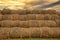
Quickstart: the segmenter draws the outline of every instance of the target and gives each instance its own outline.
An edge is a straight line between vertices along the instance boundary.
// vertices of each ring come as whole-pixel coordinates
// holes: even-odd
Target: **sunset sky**
[[[0,9],[6,8],[15,9],[55,9],[59,11],[60,9],[60,0],[0,0]]]

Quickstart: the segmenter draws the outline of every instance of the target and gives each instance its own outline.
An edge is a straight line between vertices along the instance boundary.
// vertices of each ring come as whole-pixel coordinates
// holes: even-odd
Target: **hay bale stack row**
[[[56,14],[30,14],[22,15],[16,14],[6,15],[0,14],[0,20],[22,20],[20,21],[29,20],[53,20],[60,19],[60,15]]]
[[[0,21],[0,27],[21,27],[25,28],[28,27],[26,28],[33,27],[48,27],[46,26],[51,27],[57,27],[60,23],[60,21],[47,20],[33,20],[23,21],[15,20],[17,21],[7,20],[3,20],[5,21]]]
[[[49,38],[53,37],[57,37],[56,38],[60,37],[60,14],[55,11],[56,10],[52,11],[50,10],[44,11],[46,10],[42,11],[32,10],[33,11],[24,10],[26,11],[21,10],[15,11],[17,10],[10,10],[4,9],[4,10],[0,12],[0,36],[1,40],[3,38],[38,38],[36,37],[41,38],[41,37],[43,38],[47,37],[45,38],[51,37]]]
[[[60,37],[60,27],[55,28],[57,27],[53,28],[55,27],[49,28],[51,27],[46,27],[34,28],[22,28],[18,27],[14,27],[12,28],[0,28],[0,38],[10,38],[8,37],[13,38],[25,38],[25,37],[29,38],[30,37],[35,38],[39,37],[38,38],[42,37],[43,38],[47,38],[45,37],[49,38],[50,36],[50,38],[54,37],[52,38],[56,37],[56,38]]]

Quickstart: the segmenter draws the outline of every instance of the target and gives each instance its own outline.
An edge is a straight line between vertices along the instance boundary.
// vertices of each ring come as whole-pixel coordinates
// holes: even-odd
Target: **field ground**
[[[25,39],[1,39],[4,40],[60,40],[60,38],[35,38],[27,39],[29,38]]]

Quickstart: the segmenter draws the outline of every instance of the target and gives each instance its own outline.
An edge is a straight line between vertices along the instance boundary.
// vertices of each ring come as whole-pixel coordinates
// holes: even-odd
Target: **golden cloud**
[[[39,6],[40,6],[52,3],[57,1],[59,0],[0,0],[0,4],[0,8],[2,8],[1,6],[3,6],[3,8],[5,7],[12,9],[22,9],[26,8],[33,9]],[[33,3],[33,7],[32,5]],[[39,3],[38,4],[38,2],[39,2]],[[41,3],[40,4],[40,2],[41,2]],[[31,3],[31,4],[30,5],[30,3]],[[37,4],[37,5],[36,6],[36,4]],[[49,8],[48,7],[48,9],[49,9]]]

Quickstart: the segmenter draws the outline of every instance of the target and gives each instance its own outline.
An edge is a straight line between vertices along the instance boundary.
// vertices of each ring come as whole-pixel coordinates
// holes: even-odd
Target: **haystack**
[[[22,28],[18,27],[15,27],[11,28],[0,28],[0,38],[24,38],[31,37],[32,39],[32,37],[36,38],[39,37],[40,39],[40,37],[44,38],[48,37],[52,38],[50,37],[56,37],[56,38],[60,37],[60,28],[56,27],[58,28],[54,27],[50,28],[51,27],[46,27],[34,28]]]
[[[57,25],[55,21],[51,20],[35,20],[23,21],[15,20],[17,21],[7,20],[3,20],[5,21],[0,21],[0,26],[3,27],[48,27],[46,26],[51,27],[56,27]]]

